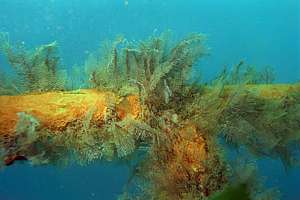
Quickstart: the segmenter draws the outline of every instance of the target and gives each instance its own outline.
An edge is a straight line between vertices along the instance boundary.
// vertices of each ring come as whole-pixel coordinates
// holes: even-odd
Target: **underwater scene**
[[[183,200],[300,200],[300,0],[69,0],[0,0],[0,200]]]

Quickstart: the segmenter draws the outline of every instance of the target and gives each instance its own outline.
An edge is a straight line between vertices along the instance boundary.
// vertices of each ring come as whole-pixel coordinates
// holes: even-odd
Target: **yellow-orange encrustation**
[[[140,110],[139,100],[137,96],[129,96],[125,98],[119,98],[114,93],[108,92],[101,92],[94,90],[79,90],[81,91],[61,92],[50,92],[35,94],[30,94],[15,96],[0,96],[0,137],[4,135],[13,135],[19,118],[18,113],[22,112],[31,115],[39,121],[41,127],[46,128],[50,130],[57,131],[65,129],[69,123],[85,118],[88,112],[92,110],[93,114],[92,121],[99,124],[103,123],[104,117],[108,106],[113,103],[115,104],[118,115],[121,119],[129,115],[135,117],[139,114]]]

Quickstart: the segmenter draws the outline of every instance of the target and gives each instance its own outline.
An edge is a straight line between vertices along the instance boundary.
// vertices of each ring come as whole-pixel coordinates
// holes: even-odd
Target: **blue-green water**
[[[291,83],[300,80],[300,4],[298,0],[214,0],[101,0],[0,0],[0,31],[9,32],[11,40],[25,42],[28,47],[33,47],[56,40],[59,44],[63,64],[68,68],[75,64],[82,65],[89,52],[98,49],[101,40],[112,38],[119,34],[123,34],[126,38],[138,40],[143,39],[152,34],[157,34],[168,29],[172,30],[175,34],[179,38],[190,32],[202,32],[208,36],[208,45],[211,49],[208,57],[199,63],[205,79],[209,80],[226,65],[230,66],[242,60],[261,68],[268,65],[274,66],[277,76],[276,82]],[[111,164],[97,163],[87,167],[70,166],[62,169],[55,167],[32,167],[25,165],[17,165],[0,172],[0,200],[33,200],[68,199],[76,200],[95,199],[116,199],[128,177],[128,169],[125,164]],[[282,199],[291,200],[300,199],[300,172],[296,169],[286,172],[279,160],[264,160],[259,162],[261,174],[266,176],[268,185],[278,186],[282,193]],[[6,60],[0,56],[0,66],[8,70]]]

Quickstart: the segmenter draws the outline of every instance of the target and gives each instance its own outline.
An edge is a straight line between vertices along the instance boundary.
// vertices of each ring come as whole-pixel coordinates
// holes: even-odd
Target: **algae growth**
[[[2,166],[9,166],[17,160],[27,160],[36,165],[52,164],[63,165],[74,162],[84,165],[100,160],[112,161],[125,160],[132,163],[132,173],[120,199],[228,199],[232,198],[247,199],[265,199],[274,198],[275,191],[265,191],[258,186],[254,166],[244,162],[238,164],[238,168],[232,166],[226,158],[226,152],[221,140],[237,149],[244,148],[259,158],[263,157],[280,158],[287,168],[296,166],[300,163],[296,156],[299,151],[300,137],[300,84],[287,85],[271,84],[275,79],[273,69],[267,67],[260,71],[242,61],[231,69],[224,69],[214,80],[207,82],[191,79],[191,70],[203,58],[209,54],[205,44],[206,38],[203,34],[192,34],[178,41],[172,40],[171,33],[167,32],[157,36],[153,36],[144,41],[130,41],[120,35],[113,41],[103,42],[101,51],[90,55],[83,67],[74,67],[69,75],[61,68],[57,51],[57,42],[42,46],[31,51],[22,46],[13,46],[7,34],[1,33],[1,51],[6,57],[15,74],[8,76],[1,72],[0,99],[0,141]],[[85,74],[85,77],[72,77],[71,74]]]

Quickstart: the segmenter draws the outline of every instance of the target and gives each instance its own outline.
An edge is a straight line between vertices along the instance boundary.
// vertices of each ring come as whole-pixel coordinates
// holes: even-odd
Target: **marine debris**
[[[273,84],[274,73],[269,66],[259,71],[241,61],[229,71],[225,69],[212,81],[208,83],[190,80],[190,74],[194,65],[208,53],[205,44],[206,37],[201,34],[192,34],[177,42],[173,42],[168,31],[158,36],[153,36],[145,41],[131,42],[120,36],[114,41],[104,41],[100,55],[91,54],[85,64],[85,89],[69,90],[67,84],[69,79],[60,71],[56,47],[57,43],[42,46],[33,51],[26,51],[22,48],[13,47],[4,33],[1,37],[1,51],[17,74],[10,77],[1,74],[0,99],[0,155],[2,168],[20,160],[26,160],[34,165],[66,165],[73,162],[85,165],[98,160],[126,160],[137,163],[124,193],[119,199],[226,199],[243,196],[244,199],[267,199],[275,191],[264,191],[256,188],[254,166],[243,163],[238,165],[239,169],[234,169],[226,158],[225,148],[221,140],[235,148],[245,148],[258,158],[263,157],[280,158],[288,168],[300,164],[295,152],[299,152],[300,136],[300,84]],[[18,77],[20,81],[15,81],[13,77]],[[129,188],[135,188],[133,193]]]

